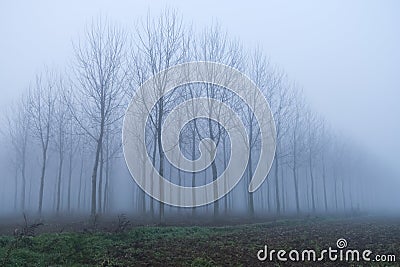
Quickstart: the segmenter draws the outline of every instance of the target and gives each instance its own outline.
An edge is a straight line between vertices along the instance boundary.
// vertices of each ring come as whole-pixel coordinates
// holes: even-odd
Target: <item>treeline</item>
[[[157,18],[148,17],[129,30],[101,19],[96,20],[86,28],[84,36],[74,44],[74,54],[65,71],[47,70],[37,76],[23,95],[6,113],[3,129],[8,146],[5,150],[10,160],[6,179],[14,188],[3,188],[2,208],[9,203],[9,208],[15,211],[36,210],[40,213],[90,212],[91,215],[116,212],[120,202],[125,202],[132,212],[148,215],[162,222],[167,214],[183,213],[196,215],[211,214],[216,217],[236,213],[244,213],[250,216],[288,213],[351,212],[368,209],[374,185],[370,180],[376,173],[367,167],[370,159],[361,151],[336,134],[325,120],[310,108],[301,89],[279,68],[271,64],[261,48],[246,50],[240,40],[230,38],[217,24],[198,31],[184,24],[181,17],[174,11],[166,10]],[[123,116],[130,100],[139,86],[154,74],[177,64],[198,60],[219,62],[237,69],[248,75],[262,91],[269,102],[275,121],[277,146],[273,165],[266,181],[255,193],[249,193],[247,189],[259,156],[260,144],[260,132],[254,115],[229,90],[208,84],[184,86],[163,97],[166,81],[160,81],[159,88],[161,99],[149,112],[151,116],[146,125],[146,144],[149,156],[161,175],[180,185],[196,186],[214,181],[223,171],[229,160],[230,141],[226,130],[213,120],[197,119],[187,124],[181,134],[180,145],[182,152],[187,158],[196,159],[199,155],[198,145],[201,139],[207,137],[213,139],[217,145],[216,159],[207,170],[197,173],[182,172],[168,163],[160,143],[162,125],[172,108],[186,99],[205,96],[219,100],[233,107],[240,115],[247,129],[251,157],[243,179],[234,190],[218,201],[207,206],[190,209],[179,209],[162,204],[148,196],[132,182],[126,169],[122,153],[121,134]],[[132,187],[131,195],[121,194],[121,187]]]

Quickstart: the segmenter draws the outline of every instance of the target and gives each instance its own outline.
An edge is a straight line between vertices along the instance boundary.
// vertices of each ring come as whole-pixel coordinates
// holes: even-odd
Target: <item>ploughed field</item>
[[[20,223],[13,228],[11,224],[0,226],[0,266],[228,266],[320,266],[400,266],[400,219],[367,217],[347,218],[295,218],[268,220],[257,220],[257,223],[249,223],[245,221],[232,223],[218,223],[213,226],[209,222],[198,226],[178,225],[180,226],[132,225],[127,217],[121,216],[114,221],[96,222],[89,223],[81,222],[66,222]],[[257,257],[257,253],[267,245],[269,251],[282,249],[286,251],[312,249],[319,252],[330,247],[337,249],[337,241],[343,237],[347,242],[347,249],[372,250],[371,258],[378,254],[392,255],[396,256],[396,262],[335,262],[324,260],[317,262],[279,262],[275,253],[272,264],[268,259],[262,263]]]

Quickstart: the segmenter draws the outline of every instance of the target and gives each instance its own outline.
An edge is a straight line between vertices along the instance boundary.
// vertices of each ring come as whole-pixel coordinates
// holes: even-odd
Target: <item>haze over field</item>
[[[66,104],[63,111],[78,110],[83,113],[84,85],[90,86],[90,80],[82,81],[87,68],[81,63],[90,61],[90,36],[85,35],[85,31],[105,29],[110,25],[127,33],[126,41],[115,31],[111,42],[122,43],[127,52],[121,53],[121,70],[129,69],[130,82],[126,82],[118,70],[112,84],[119,84],[124,90],[115,89],[115,102],[123,98],[124,108],[116,104],[108,119],[111,125],[101,142],[104,160],[96,159],[96,143],[88,137],[87,129],[96,132],[100,125],[80,126],[94,119],[80,114],[71,120],[73,131],[65,131],[67,148],[61,152],[66,159],[60,172],[59,155],[60,142],[53,135],[49,142],[48,161],[45,177],[43,206],[46,212],[79,210],[86,213],[93,212],[92,170],[94,163],[102,161],[96,174],[103,178],[95,196],[99,213],[124,210],[162,215],[165,209],[143,194],[130,178],[119,148],[121,124],[111,124],[115,117],[119,117],[134,91],[152,71],[158,71],[170,65],[163,62],[155,68],[145,50],[162,42],[164,28],[156,26],[161,13],[166,19],[165,24],[182,19],[182,29],[177,27],[176,49],[173,59],[178,63],[193,60],[214,60],[241,69],[252,78],[262,71],[254,66],[257,58],[265,59],[265,77],[258,85],[265,85],[264,92],[272,107],[276,122],[282,121],[282,138],[278,155],[278,161],[260,190],[253,195],[247,196],[245,182],[218,204],[199,210],[206,214],[227,211],[265,214],[305,212],[341,212],[388,211],[399,216],[400,190],[399,140],[400,132],[400,77],[400,31],[400,3],[396,1],[344,1],[316,2],[261,1],[236,3],[229,1],[203,1],[195,3],[184,1],[134,1],[72,1],[60,3],[50,1],[20,2],[0,2],[0,93],[0,115],[10,114],[10,109],[30,89],[47,88],[50,83],[64,91],[71,87],[71,101]],[[15,163],[14,150],[7,136],[9,126],[3,118],[0,127],[6,134],[1,136],[0,167],[0,214],[27,210],[37,212],[40,195],[41,161],[41,144],[37,133],[29,133],[29,151],[26,160],[26,198],[22,205],[18,188],[16,200],[14,192],[22,183],[20,162]],[[216,174],[220,174],[226,162],[226,158],[214,166],[218,171],[209,170],[199,175],[201,182],[191,182],[191,174],[182,174],[182,179],[189,181],[185,185],[197,185],[214,180]],[[188,133],[182,137],[189,144],[185,153],[195,159],[199,152],[190,150],[206,133],[195,132],[193,125],[188,124]],[[199,95],[216,92],[216,98],[227,96],[217,89],[201,87]],[[204,121],[198,121],[205,131],[213,132],[217,127]],[[162,36],[162,38],[141,43],[139,36]],[[301,130],[292,128],[297,117],[292,114],[300,114]],[[156,151],[157,142],[154,136],[147,148]],[[181,172],[167,166],[166,170],[176,178]],[[31,113],[37,107],[33,98],[28,100]],[[214,138],[225,140],[226,134],[220,130]],[[154,152],[153,159],[156,165],[163,158]],[[64,79],[64,86],[57,84],[59,72]],[[193,37],[193,46],[185,46],[188,37]],[[149,21],[156,23],[147,33],[146,26]],[[293,142],[301,143],[301,151],[294,149]],[[221,50],[212,54],[213,43]],[[298,186],[291,175],[299,174]],[[150,131],[159,132],[158,126],[154,124]],[[183,94],[187,96],[191,88],[183,88]],[[220,152],[216,155],[222,158],[230,153]],[[176,10],[175,17],[164,10]],[[254,144],[254,156],[258,155],[258,147]],[[227,48],[223,52],[221,46],[226,40]],[[77,136],[85,136],[90,140],[76,139]],[[282,105],[288,109],[287,113],[279,109]],[[300,164],[293,166],[296,158]],[[39,83],[36,75],[42,75]]]

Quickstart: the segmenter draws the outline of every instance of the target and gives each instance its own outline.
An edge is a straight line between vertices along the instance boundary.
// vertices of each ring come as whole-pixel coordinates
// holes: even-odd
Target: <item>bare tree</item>
[[[296,212],[299,214],[300,212],[300,206],[299,183],[299,169],[302,164],[304,160],[302,160],[306,147],[305,148],[305,143],[303,140],[305,136],[304,125],[304,100],[301,91],[295,90],[293,91],[294,97],[293,95],[294,101],[292,107],[293,110],[292,115],[292,122],[290,127],[291,137],[289,141],[289,145],[291,150],[291,155],[292,161],[288,163],[292,171],[294,187],[295,195]]]
[[[68,125],[69,116],[68,107],[63,96],[63,90],[65,89],[63,85],[63,81],[59,80],[56,85],[55,92],[56,94],[55,98],[54,113],[54,136],[53,141],[56,152],[58,156],[58,165],[57,182],[56,205],[56,212],[59,213],[61,205],[61,186],[63,170],[64,158],[67,147],[68,130],[69,132]]]
[[[16,156],[15,161],[15,170],[16,172],[15,181],[17,185],[18,173],[19,171],[22,183],[20,193],[20,208],[23,212],[25,210],[26,198],[26,164],[28,144],[29,139],[30,121],[27,98],[23,97],[22,96],[21,100],[14,105],[10,107],[10,110],[6,113],[5,120],[5,131],[1,132],[9,139]],[[16,186],[15,196],[17,196],[17,190],[18,186]],[[18,202],[15,200],[15,204]]]
[[[203,33],[200,35],[198,43],[196,43],[196,59],[198,60],[219,62],[238,69],[244,69],[244,57],[242,53],[241,44],[235,40],[231,40],[227,37],[227,33],[222,31],[218,24],[205,29]],[[222,120],[225,114],[222,113],[222,109],[214,105],[215,101],[208,101],[206,109],[207,108],[209,119],[207,119],[207,123],[201,128],[206,130],[207,133],[199,131],[199,127],[196,126],[197,133],[201,139],[207,134],[210,139],[212,139],[217,147],[223,139],[224,132],[221,125],[218,123],[213,123],[212,117],[221,119]],[[222,102],[227,103],[233,102],[233,95],[223,88],[220,88],[211,84],[202,84],[200,89],[207,98],[208,99],[217,99]],[[215,181],[218,177],[218,168],[217,163],[214,159],[211,164],[212,181]],[[220,201],[214,201],[214,217],[216,218],[219,214],[219,208]],[[210,80],[214,79],[216,74],[211,70],[206,74],[211,76],[206,79]],[[212,148],[209,152],[210,154],[210,158],[214,158],[215,151]],[[217,185],[215,182],[214,191],[214,196],[215,198],[218,191]],[[226,80],[229,81],[229,77],[225,77]]]
[[[175,11],[167,9],[158,19],[151,19],[149,15],[146,20],[137,30],[137,34],[138,40],[136,44],[137,50],[141,52],[141,57],[146,66],[141,66],[142,70],[148,71],[148,77],[177,64],[182,61],[184,53],[183,50],[183,37],[184,33],[181,18],[177,16]],[[153,163],[156,164],[156,151],[158,160],[158,171],[161,177],[164,177],[165,163],[165,155],[161,143],[161,137],[162,123],[168,110],[169,104],[173,103],[175,95],[164,96],[166,83],[168,80],[168,72],[165,72],[165,75],[157,81],[157,99],[160,99],[155,106],[154,112],[150,112],[150,119],[151,123],[154,128],[153,151]],[[159,219],[160,223],[164,223],[164,204],[160,201]],[[165,194],[164,188],[160,188],[161,196]]]
[[[94,159],[91,180],[92,191],[91,192],[91,215],[95,216],[97,209],[97,179],[102,149],[104,144],[104,138],[108,126],[118,122],[123,116],[124,99],[126,76],[126,68],[125,70],[126,56],[125,49],[126,35],[122,29],[116,26],[99,19],[93,23],[86,29],[84,41],[80,42],[74,46],[76,59],[74,67],[75,78],[74,81],[74,89],[72,92],[72,100],[69,106],[72,116],[83,131],[86,134],[90,137],[94,144]]]
[[[306,113],[306,128],[307,130],[306,139],[308,150],[308,165],[310,177],[311,186],[310,190],[311,194],[312,212],[316,212],[316,194],[315,165],[314,167],[315,162],[315,158],[320,150],[320,145],[318,135],[321,126],[321,122],[309,108]]]
[[[44,186],[49,145],[51,139],[54,135],[53,131],[54,121],[54,109],[56,98],[56,94],[55,94],[57,79],[55,74],[48,71],[44,77],[40,76],[36,76],[36,82],[33,88],[31,88],[29,96],[29,109],[32,125],[32,134],[39,144],[41,151],[41,172],[40,177],[39,200],[38,211],[40,215],[42,213]]]
[[[145,63],[144,58],[141,53],[141,49],[136,46],[131,48],[131,58],[129,66],[130,72],[129,71],[130,77],[130,84],[127,89],[127,96],[132,100],[136,91],[135,89],[141,86],[148,78],[149,73],[148,69],[148,65]],[[136,196],[136,201],[142,204],[138,208],[141,213],[146,213],[146,193],[140,188],[138,188],[138,193]],[[146,127],[146,117],[142,114],[135,114],[138,122],[137,124],[142,128]],[[145,164],[146,159],[147,155],[141,155],[142,159],[143,169],[142,167],[143,177],[146,177]],[[153,198],[149,198],[150,203],[149,207],[151,215],[154,216],[154,202]],[[154,167],[155,162],[155,158],[156,148],[154,145],[152,154],[152,163]],[[141,140],[139,136],[136,136],[139,142],[147,143],[145,147],[150,147],[149,140]],[[152,128],[149,130],[152,131],[152,136],[154,136],[154,129]],[[151,190],[153,190],[153,186],[151,186]],[[142,112],[149,112],[147,110]],[[150,139],[150,143],[153,143]],[[149,180],[152,182],[152,179]],[[145,96],[141,96],[142,98]]]
[[[68,155],[68,176],[67,199],[67,208],[68,212],[71,212],[71,208],[72,200],[71,202],[72,186],[72,179],[74,159],[76,159],[76,153],[80,150],[84,150],[83,145],[84,147],[85,138],[77,132],[77,125],[73,119],[70,112],[69,112],[67,116],[66,127],[67,132],[66,141],[66,152]],[[66,98],[64,93],[64,101],[67,100],[67,101],[64,105],[70,103],[70,98]],[[80,179],[82,176],[83,171],[80,171]],[[83,161],[81,167],[83,169]],[[66,96],[69,97],[71,96]],[[83,156],[84,152],[82,155]]]
[[[327,177],[326,156],[330,151],[332,147],[330,144],[331,140],[332,140],[328,130],[327,127],[326,123],[323,121],[321,125],[320,131],[321,145],[321,152],[320,150],[321,158],[322,170],[323,190],[324,202],[325,212],[328,212],[328,199],[327,192],[328,188],[327,183]]]
[[[271,100],[270,98],[270,103],[273,114],[275,120],[276,128],[276,146],[274,162],[275,191],[275,197],[276,211],[278,215],[281,214],[281,199],[279,189],[279,172],[281,160],[282,160],[289,155],[284,144],[284,138],[288,133],[288,128],[287,126],[290,121],[289,119],[291,110],[290,109],[292,99],[290,97],[290,86],[286,83],[285,79],[285,75],[281,72],[276,72],[274,79],[268,89],[275,91]]]
[[[253,175],[253,166],[256,161],[256,151],[260,143],[260,129],[256,126],[258,125],[253,110],[264,108],[260,104],[259,97],[267,97],[271,100],[271,91],[267,91],[268,82],[272,79],[273,71],[268,60],[262,52],[260,48],[258,47],[251,56],[248,63],[248,71],[253,81],[262,91],[265,95],[254,95],[250,96],[252,102],[247,104],[250,105],[242,110],[247,114],[244,117],[248,129],[249,143],[248,145],[249,149],[249,162],[247,172],[248,170],[248,179],[247,183],[249,183]],[[254,192],[248,192],[248,211],[251,217],[253,217],[255,212],[254,201]]]

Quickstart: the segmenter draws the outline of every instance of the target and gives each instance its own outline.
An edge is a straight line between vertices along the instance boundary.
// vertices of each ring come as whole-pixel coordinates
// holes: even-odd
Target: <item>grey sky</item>
[[[288,73],[289,77],[304,88],[308,102],[335,127],[369,149],[371,153],[399,168],[397,155],[400,150],[400,74],[400,1],[203,1],[182,1],[0,1],[0,102],[1,110],[18,96],[34,77],[45,65],[50,66],[63,67],[72,55],[71,41],[77,37],[86,23],[99,14],[107,15],[112,20],[128,26],[133,24],[138,18],[146,16],[148,11],[155,14],[167,5],[180,11],[186,22],[191,22],[199,28],[216,20],[233,36],[239,38],[249,46],[259,44],[270,57],[272,62],[277,64]]]

